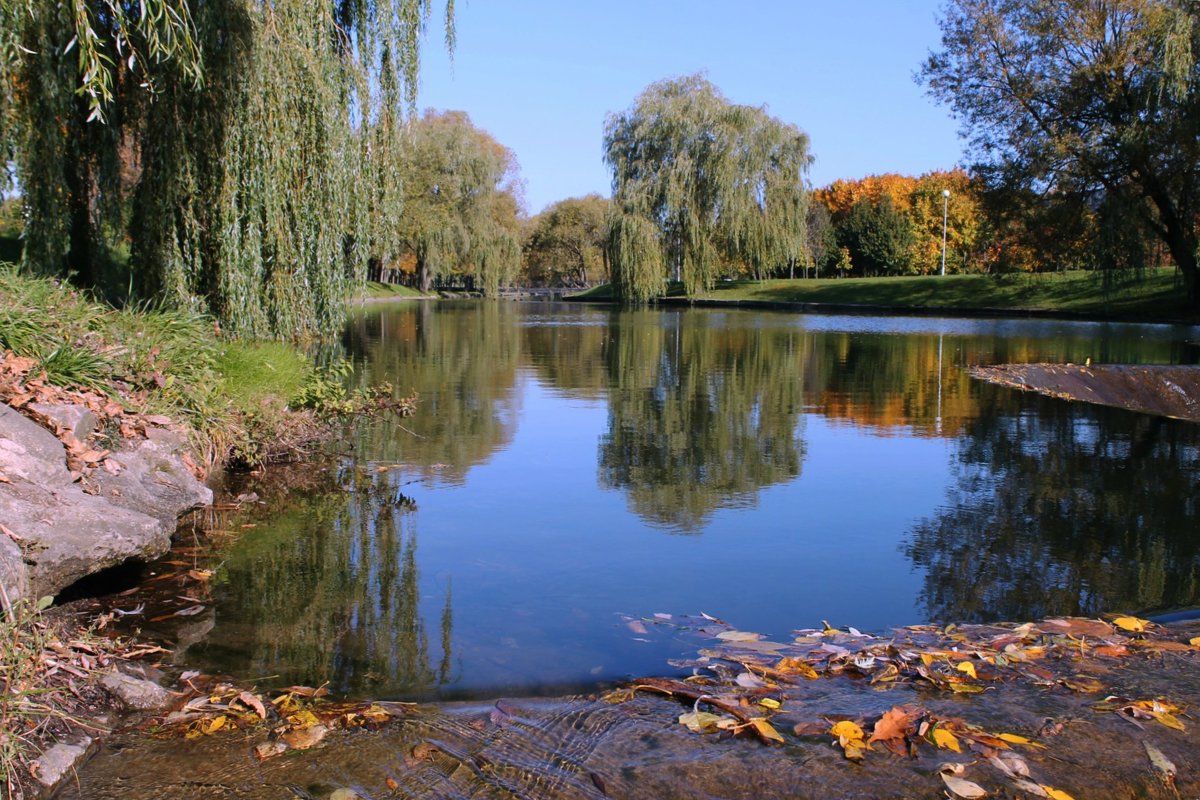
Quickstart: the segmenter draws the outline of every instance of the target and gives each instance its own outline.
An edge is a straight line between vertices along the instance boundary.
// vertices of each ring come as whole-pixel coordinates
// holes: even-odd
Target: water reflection
[[[1030,397],[1023,413],[1011,408],[1011,392],[989,388],[982,409],[959,442],[950,507],[915,527],[904,551],[925,574],[921,600],[929,620],[982,621],[1001,619],[1033,619],[1049,615],[1093,615],[1112,610],[1138,611],[1200,604],[1200,541],[1195,537],[1200,483],[1200,439],[1197,425],[1102,408],[1086,408]]]
[[[693,646],[640,633],[618,614],[716,612],[743,628],[778,636],[825,619],[870,630],[934,620],[982,621],[1199,603],[1200,426],[1055,401],[973,382],[963,366],[1013,360],[1176,362],[1193,330],[990,320],[924,320],[691,310],[622,310],[514,303],[413,304],[363,312],[343,339],[364,384],[385,381],[422,396],[418,416],[400,421],[372,420],[355,427],[343,471],[323,485],[295,493],[224,555],[214,628],[201,646],[204,659],[240,676],[281,675],[280,682],[331,682],[355,694],[398,697],[579,691],[603,681],[662,671],[668,659]]]
[[[520,409],[520,394],[515,390],[520,348],[516,312],[512,303],[448,304],[440,308],[426,302],[414,302],[398,313],[364,314],[353,319],[344,338],[347,353],[361,366],[355,378],[361,387],[392,383],[399,394],[419,392],[420,414],[409,421],[378,420],[376,424],[358,426],[353,434],[359,451],[381,460],[401,461],[414,467],[423,478],[461,485],[469,468],[484,462],[511,441]]]
[[[278,685],[330,680],[335,691],[359,690],[381,683],[406,695],[426,695],[451,679],[453,616],[450,587],[445,588],[435,666],[421,604],[415,516],[392,474],[350,469],[320,488],[290,498],[288,506],[259,524],[226,554],[215,583],[219,598],[217,634],[198,646],[194,656],[217,661],[229,671],[240,676],[258,676]]]
[[[804,457],[803,424],[803,374],[810,343],[801,330],[791,325],[730,326],[722,316],[646,311],[621,312],[610,324],[604,351],[608,369],[608,430],[599,443],[598,470],[601,486],[626,490],[631,508],[645,520],[689,532],[701,531],[708,516],[717,508],[751,506],[759,489],[798,477]]]

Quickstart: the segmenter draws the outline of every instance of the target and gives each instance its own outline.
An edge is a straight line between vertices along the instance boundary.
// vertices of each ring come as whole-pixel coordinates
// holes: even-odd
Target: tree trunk
[[[421,292],[426,294],[430,292],[432,279],[426,260],[422,258],[418,258],[417,263],[417,277],[418,287]]]
[[[69,226],[69,249],[67,255],[67,269],[75,274],[75,279],[80,286],[95,288],[97,280],[96,257],[93,205],[94,182],[92,165],[85,156],[68,167],[67,179]]]

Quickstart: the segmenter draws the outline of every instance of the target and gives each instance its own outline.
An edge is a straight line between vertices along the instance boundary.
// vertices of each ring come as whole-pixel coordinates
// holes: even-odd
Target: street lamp
[[[941,276],[945,275],[946,254],[947,232],[947,223],[948,201],[951,193],[949,189],[944,189],[942,193],[943,199],[943,240],[941,266]]]

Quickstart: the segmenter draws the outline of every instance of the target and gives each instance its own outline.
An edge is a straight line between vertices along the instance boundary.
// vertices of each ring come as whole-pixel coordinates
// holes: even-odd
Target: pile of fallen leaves
[[[839,676],[861,681],[881,690],[901,685],[937,693],[977,694],[1010,680],[1054,690],[1102,696],[1092,707],[1098,713],[1116,713],[1138,725],[1145,721],[1182,731],[1187,708],[1166,698],[1131,698],[1105,693],[1113,674],[1136,658],[1173,656],[1194,661],[1200,656],[1200,637],[1180,642],[1164,629],[1138,617],[1120,616],[1109,621],[1077,618],[1052,619],[1019,625],[919,626],[895,630],[890,636],[873,636],[851,628],[842,631],[831,627],[796,631],[791,642],[774,642],[757,633],[737,630],[713,616],[694,618],[659,614],[652,618],[625,620],[634,633],[647,634],[649,624],[706,637],[697,658],[670,662],[673,666],[692,669],[694,675],[685,679],[643,678],[605,697],[610,702],[624,702],[638,692],[660,693],[691,703],[692,710],[679,716],[679,723],[696,733],[749,734],[768,744],[785,744],[785,736],[772,720],[785,712],[802,713],[806,682]],[[958,753],[968,751],[998,769],[1016,788],[1033,796],[1070,800],[1066,791],[1038,782],[1020,751],[1046,748],[1043,740],[1058,733],[1052,720],[1041,730],[1021,733],[987,731],[958,718],[937,715],[914,704],[901,704],[869,720],[833,714],[792,726],[791,733],[799,737],[828,737],[850,761],[862,761],[875,751],[915,757],[921,748]],[[963,764],[945,764],[940,774],[947,791],[958,798],[983,798],[987,791],[963,777]],[[1174,786],[1175,766],[1152,743],[1144,742],[1149,762],[1168,786]]]
[[[187,672],[180,679],[189,690],[178,707],[163,717],[147,721],[145,725],[161,736],[182,736],[191,739],[239,730],[253,730],[263,733],[264,739],[252,749],[256,757],[263,761],[291,750],[303,750],[319,745],[332,730],[355,728],[375,729],[396,718],[404,716],[415,704],[394,702],[354,703],[328,702],[329,690],[324,687],[293,686],[270,693],[249,690],[194,672]]]
[[[0,399],[55,434],[66,448],[68,468],[77,481],[94,469],[103,468],[113,472],[120,469],[115,463],[106,460],[112,451],[96,442],[100,434],[129,440],[147,438],[149,430],[155,428],[175,428],[172,420],[166,416],[140,413],[130,410],[110,396],[90,390],[69,389],[49,383],[44,374],[37,369],[37,359],[17,356],[7,350],[0,358]],[[98,431],[85,441],[78,440],[72,430],[59,424],[57,420],[37,410],[33,404],[82,407],[94,414],[99,423]],[[185,454],[184,462],[198,478],[203,478],[203,470]],[[0,472],[0,482],[8,482],[7,478]]]

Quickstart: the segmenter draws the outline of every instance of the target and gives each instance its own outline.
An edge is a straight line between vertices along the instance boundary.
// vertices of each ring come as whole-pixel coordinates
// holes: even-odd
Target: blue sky
[[[477,124],[515,152],[521,166],[527,209],[532,215],[556,200],[596,192],[609,196],[611,177],[601,158],[602,125],[606,114],[627,109],[646,86],[662,78],[702,71],[733,102],[768,106],[770,113],[807,131],[816,160],[809,176],[814,185],[883,172],[914,174],[952,167],[962,161],[962,149],[949,110],[934,104],[912,77],[931,48],[938,46],[937,0],[794,0],[790,2],[710,2],[706,0],[458,0],[457,9],[458,45],[452,66],[441,45],[441,30],[433,26],[423,54],[419,107],[466,110]]]

